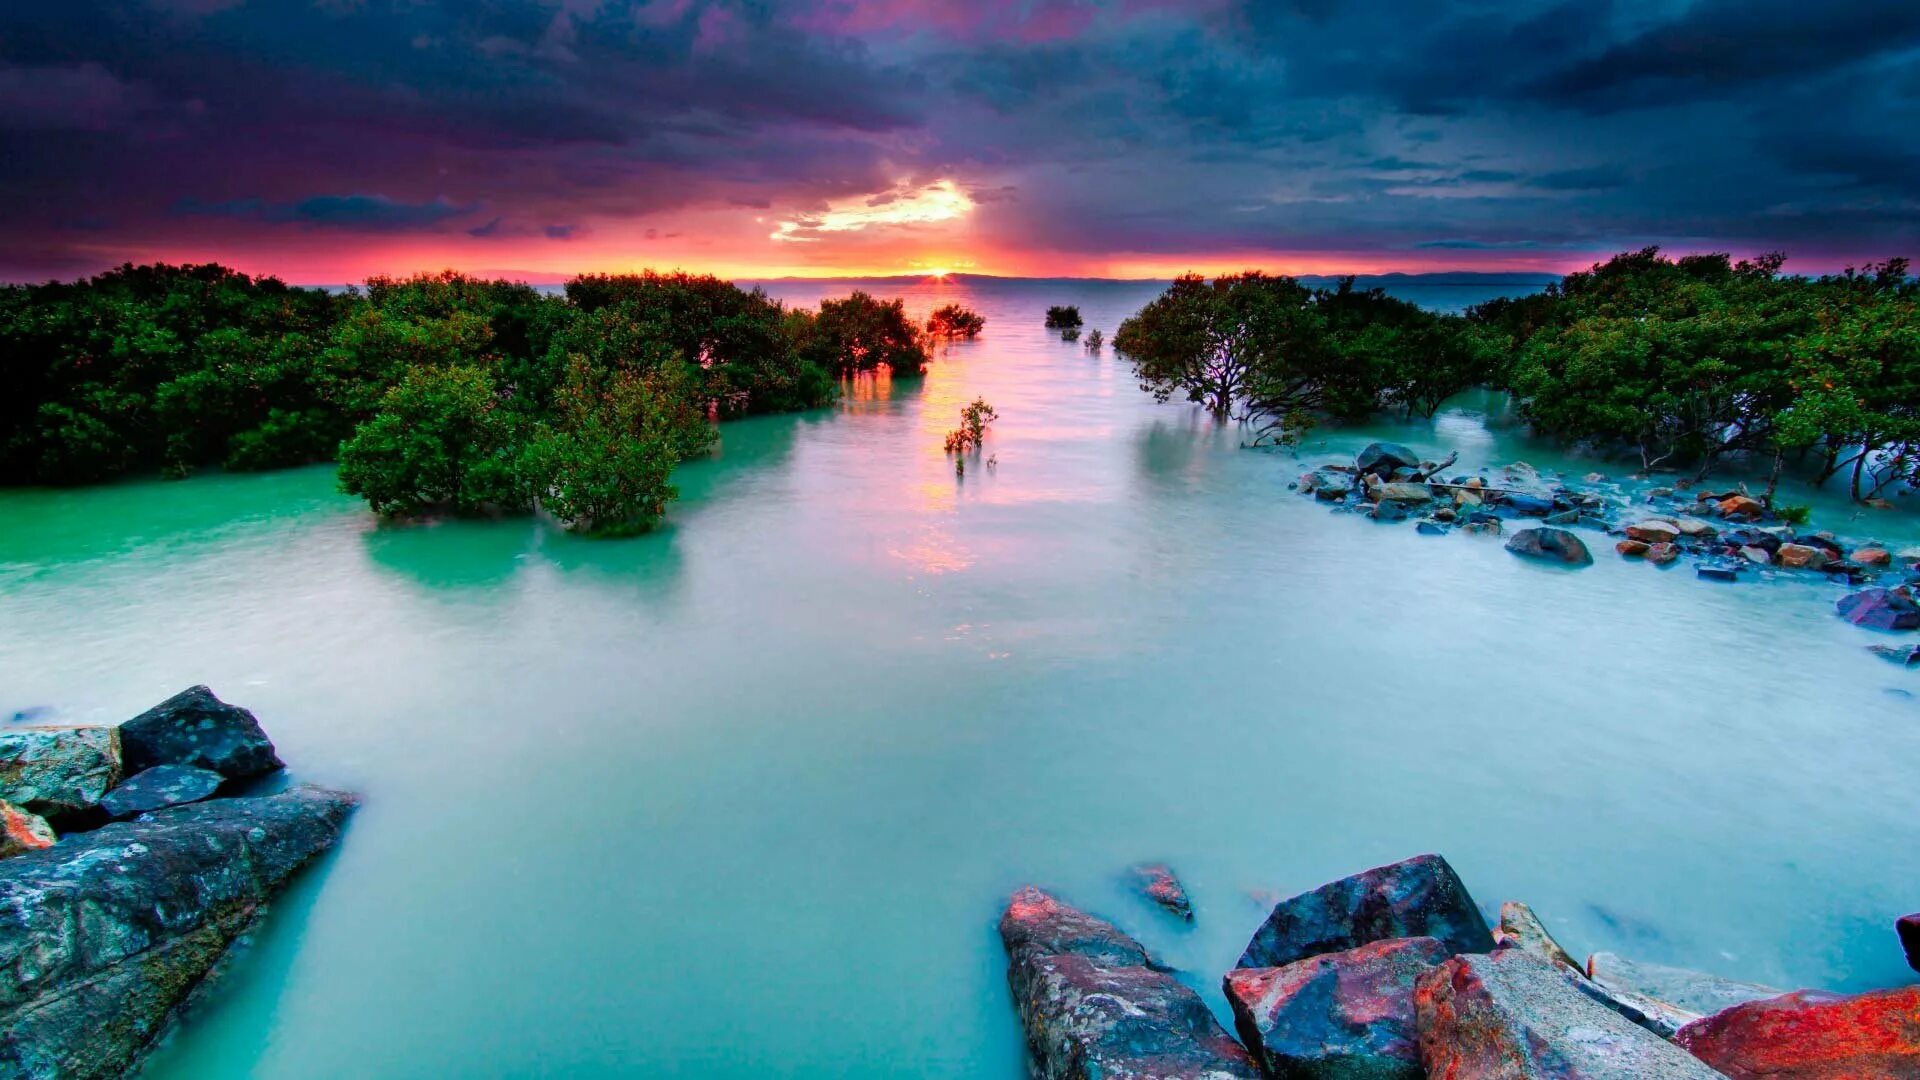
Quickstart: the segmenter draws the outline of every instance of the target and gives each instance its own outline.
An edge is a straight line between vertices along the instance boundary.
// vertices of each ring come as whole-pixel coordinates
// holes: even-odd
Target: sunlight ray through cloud
[[[777,241],[814,242],[826,233],[862,231],[872,227],[926,225],[958,220],[970,214],[974,207],[973,200],[951,180],[943,179],[916,189],[906,185],[878,195],[832,203],[825,212],[782,221],[770,237]]]

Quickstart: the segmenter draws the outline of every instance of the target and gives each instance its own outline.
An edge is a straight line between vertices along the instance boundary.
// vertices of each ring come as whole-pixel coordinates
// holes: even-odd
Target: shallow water
[[[1529,565],[1476,537],[1433,538],[1331,512],[1285,489],[1307,463],[1387,434],[1474,465],[1514,460],[1587,472],[1524,442],[1477,398],[1417,424],[1324,432],[1295,457],[1237,448],[1239,433],[1139,392],[1118,358],[1054,340],[1039,328],[1044,305],[1075,300],[1107,336],[1151,286],[929,286],[910,295],[916,309],[965,298],[989,317],[985,338],[944,352],[924,379],[862,384],[835,410],[727,425],[717,459],[684,468],[670,529],[636,541],[584,542],[532,521],[381,527],[321,469],[0,497],[0,711],[51,704],[60,720],[116,722],[195,681],[259,712],[297,778],[354,788],[367,798],[343,845],[283,901],[212,999],[152,1063],[156,1077],[1021,1075],[1022,1051],[993,925],[1006,894],[1030,880],[1115,919],[1178,967],[1220,1008],[1217,983],[1274,897],[1420,850],[1445,852],[1485,906],[1526,898],[1574,952],[1604,949],[1786,986],[1856,988],[1907,981],[1890,921],[1920,905],[1912,870],[1920,712],[1920,678],[1870,657],[1870,636],[1831,615],[1837,585],[1796,577],[1719,587],[1610,556],[1577,573]],[[1118,873],[1140,858],[1169,859],[1189,882],[1199,923],[1181,928],[1126,893]],[[983,465],[957,480],[940,441],[976,394],[999,408]],[[1861,516],[1828,499],[1816,522],[1895,541],[1920,535],[1907,512]],[[809,300],[821,287],[780,284],[779,294]]]

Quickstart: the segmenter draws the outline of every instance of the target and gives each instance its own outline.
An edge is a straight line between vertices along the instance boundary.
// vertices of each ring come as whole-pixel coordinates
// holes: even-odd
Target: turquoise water
[[[358,789],[367,798],[342,847],[300,882],[149,1072],[153,1077],[742,1076],[1021,1076],[1022,1052],[993,925],[1006,894],[1033,881],[1121,922],[1220,1004],[1216,985],[1273,898],[1418,850],[1448,854],[1484,905],[1525,898],[1575,952],[1603,949],[1785,986],[1865,987],[1907,981],[1890,921],[1920,906],[1911,860],[1920,803],[1920,678],[1868,656],[1869,635],[1832,617],[1833,584],[1796,577],[1719,587],[1610,556],[1574,574],[1530,565],[1475,537],[1429,538],[1328,511],[1285,489],[1309,463],[1386,435],[1481,462],[1590,470],[1525,443],[1486,398],[1462,401],[1433,422],[1321,433],[1298,457],[1238,449],[1238,433],[1139,392],[1119,359],[1051,339],[1039,327],[1047,303],[1076,302],[1107,335],[1151,286],[915,288],[913,307],[965,298],[989,316],[986,337],[943,353],[923,380],[861,384],[834,410],[727,425],[717,458],[684,468],[670,529],[636,541],[583,542],[532,520],[382,527],[320,469],[0,497],[0,712],[46,704],[65,720],[115,722],[196,681],[258,711],[298,778]],[[1198,925],[1179,927],[1126,893],[1120,871],[1147,857],[1170,860],[1194,892]],[[956,480],[940,441],[976,394],[1000,410],[986,448],[998,461]],[[1820,523],[1896,541],[1920,536],[1913,517],[1821,502]]]

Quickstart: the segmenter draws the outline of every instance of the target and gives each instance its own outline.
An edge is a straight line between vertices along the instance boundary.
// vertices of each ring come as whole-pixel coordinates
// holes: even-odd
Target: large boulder
[[[168,809],[70,837],[53,847],[0,861],[0,972],[0,1075],[85,1078],[121,1076],[133,1070],[171,1016],[296,869],[334,843],[356,800],[341,792],[303,786],[267,797],[217,800]]]
[[[39,726],[0,731],[0,797],[38,815],[54,817],[92,810],[122,774],[122,746],[115,728],[105,727]]]
[[[1587,565],[1593,561],[1587,546],[1575,535],[1563,529],[1548,527],[1532,527],[1517,531],[1508,539],[1505,546],[1509,552],[1526,557],[1555,561],[1570,565]]]
[[[1782,543],[1775,553],[1780,565],[1792,569],[1809,569],[1818,570],[1824,567],[1831,559],[1827,551],[1820,547],[1797,543]]]
[[[1209,1080],[1252,1080],[1260,1075],[1248,1054],[1219,1024],[1195,992],[1152,963],[1143,947],[1112,925],[1065,904],[1040,889],[1027,886],[1014,895],[1000,922],[1000,933],[1009,958],[1009,980],[1039,1080],[1146,1080],[1150,1078],[1205,1078]]]
[[[1382,442],[1374,442],[1365,447],[1356,457],[1355,466],[1360,474],[1373,473],[1384,479],[1390,479],[1397,468],[1419,469],[1420,459],[1414,451],[1402,445]]]
[[[1578,990],[1571,976],[1525,951],[1505,948],[1490,955],[1457,955],[1419,979],[1414,998],[1421,1059],[1430,1077],[1514,1080],[1708,1080],[1718,1075],[1681,1050]]]
[[[1318,955],[1276,968],[1241,968],[1228,973],[1222,983],[1242,1038],[1269,1075],[1331,1080],[1422,1080],[1412,996],[1417,980],[1451,955],[1447,947],[1431,937],[1377,941],[1348,951]]]
[[[1586,968],[1587,976],[1606,990],[1644,996],[1676,1006],[1698,1017],[1709,1015],[1732,1006],[1781,994],[1781,989],[1692,970],[1655,964],[1634,962],[1609,952],[1599,952],[1590,956]]]
[[[1850,996],[1805,990],[1735,1006],[1684,1027],[1675,1040],[1713,1068],[1736,1080],[1912,1080],[1920,1075],[1920,985]]]
[[[52,846],[58,837],[44,819],[11,803],[0,799],[0,859]]]
[[[1278,903],[1257,931],[1236,966],[1242,968],[1280,967],[1311,956],[1346,950],[1384,939],[1426,936],[1436,938],[1452,952],[1486,952],[1495,945],[1486,922],[1453,868],[1438,854],[1424,854],[1335,881]]]
[[[223,778],[220,774],[207,769],[178,765],[158,765],[131,776],[109,792],[100,802],[101,809],[113,818],[124,818],[170,806],[195,802],[211,797],[221,786]]]
[[[1920,629],[1920,608],[1905,587],[1891,589],[1875,587],[1861,590],[1836,600],[1836,608],[1841,617],[1859,626],[1881,630],[1901,630]]]
[[[222,702],[205,686],[196,686],[178,694],[119,727],[127,771],[138,772],[157,765],[174,764],[209,769],[229,779],[244,779],[269,773],[284,767],[269,739],[250,710]]]

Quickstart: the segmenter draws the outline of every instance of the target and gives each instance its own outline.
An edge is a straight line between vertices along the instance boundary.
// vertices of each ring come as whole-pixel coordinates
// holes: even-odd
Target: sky
[[[74,277],[128,261],[215,261],[312,285],[446,267],[548,282],[579,272],[678,268],[745,277],[967,272],[1035,276],[1159,277],[1260,267],[1281,273],[1569,270],[1624,249],[1782,251],[1805,273],[1920,251],[1920,9],[1917,0],[1503,0],[1493,3],[1428,0],[792,0],[9,0],[0,6],[0,281]]]

